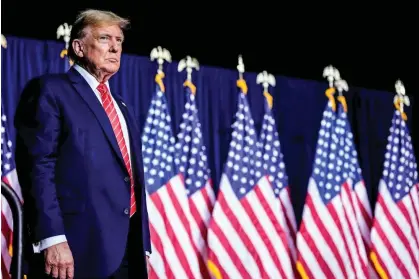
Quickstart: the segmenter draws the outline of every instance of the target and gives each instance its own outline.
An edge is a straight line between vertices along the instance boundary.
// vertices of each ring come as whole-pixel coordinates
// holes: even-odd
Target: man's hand
[[[48,248],[44,251],[45,265],[45,272],[55,278],[66,279],[70,279],[74,278],[74,262],[72,254],[67,242],[63,242],[52,246]]]

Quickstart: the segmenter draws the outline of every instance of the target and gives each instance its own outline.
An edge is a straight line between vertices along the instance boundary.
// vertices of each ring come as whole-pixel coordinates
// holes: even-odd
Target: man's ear
[[[75,39],[74,41],[73,39],[72,45],[74,52],[78,57],[83,57],[84,55],[84,47],[83,42],[77,39]]]

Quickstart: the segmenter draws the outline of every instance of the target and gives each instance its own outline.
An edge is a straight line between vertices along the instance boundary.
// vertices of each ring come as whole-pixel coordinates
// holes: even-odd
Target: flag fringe
[[[377,272],[381,279],[389,279],[389,278],[386,273],[384,269],[379,262],[378,258],[375,252],[371,252],[370,255],[371,260]]]
[[[296,263],[297,269],[301,277],[301,279],[309,279],[309,278],[306,272],[305,271],[303,266],[300,261],[296,261],[298,262]]]
[[[218,268],[215,264],[215,263],[210,260],[207,261],[208,269],[215,279],[222,279],[222,276],[220,270]]]

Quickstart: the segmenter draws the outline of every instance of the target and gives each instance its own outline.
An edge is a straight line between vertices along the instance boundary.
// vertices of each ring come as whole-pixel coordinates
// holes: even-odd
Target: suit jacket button
[[[124,209],[124,214],[127,215],[129,214],[129,209],[127,208]]]
[[[124,178],[125,183],[126,182],[129,182],[130,181],[130,177],[128,176]]]

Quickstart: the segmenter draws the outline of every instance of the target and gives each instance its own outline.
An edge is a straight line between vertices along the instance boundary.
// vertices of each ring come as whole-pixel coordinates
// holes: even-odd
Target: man
[[[81,13],[73,25],[70,41],[69,56],[74,62],[74,66],[65,74],[45,75],[30,82],[24,90],[15,118],[17,134],[16,162],[25,200],[25,216],[28,223],[30,241],[34,248],[29,259],[29,278],[40,278],[44,276],[56,278],[147,278],[145,264],[145,253],[150,252],[150,245],[143,176],[140,132],[133,112],[121,98],[109,89],[108,79],[119,70],[124,37],[123,32],[129,22],[111,12],[88,10]]]

